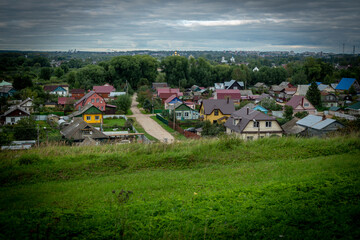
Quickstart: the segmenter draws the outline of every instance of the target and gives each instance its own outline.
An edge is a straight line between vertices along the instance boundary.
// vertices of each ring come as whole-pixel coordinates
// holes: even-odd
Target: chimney
[[[322,117],[322,121],[326,120],[326,118],[325,113]]]
[[[247,107],[247,115],[249,115],[249,107]]]

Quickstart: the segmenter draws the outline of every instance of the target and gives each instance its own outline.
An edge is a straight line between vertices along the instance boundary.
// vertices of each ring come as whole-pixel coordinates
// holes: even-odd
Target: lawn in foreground
[[[90,155],[85,155],[85,150],[77,148],[62,150],[65,154],[73,152],[78,158],[64,157],[52,162],[42,159],[38,163],[18,166],[18,162],[21,156],[10,157],[5,153],[0,156],[9,158],[1,169],[1,175],[12,173],[15,177],[8,181],[2,180],[0,205],[1,209],[0,218],[2,238],[78,238],[105,239],[117,237],[132,238],[195,238],[269,238],[305,239],[354,238],[359,237],[359,194],[360,190],[359,171],[359,139],[335,139],[326,141],[314,139],[299,141],[295,139],[267,140],[245,143],[230,139],[222,142],[210,141],[201,144],[192,142],[169,146],[162,145],[121,147],[112,150],[128,151],[129,159],[115,161],[109,147],[89,148],[90,154],[94,149],[102,152],[106,157],[95,160],[87,159]],[[184,164],[181,156],[191,157],[191,152],[196,156],[208,148],[210,155],[198,158],[200,163]],[[45,173],[44,166],[52,172],[61,172],[55,176],[39,176]],[[72,171],[78,172],[79,163],[83,165],[83,175],[71,175]],[[52,156],[56,154],[56,149],[45,152],[44,148],[44,155]],[[223,155],[211,159],[211,155],[217,152]],[[31,154],[38,154],[40,150],[34,150]],[[100,161],[108,164],[106,169]]]

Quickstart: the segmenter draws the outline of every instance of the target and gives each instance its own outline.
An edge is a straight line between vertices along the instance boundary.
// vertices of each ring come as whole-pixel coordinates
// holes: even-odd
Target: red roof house
[[[90,103],[92,104],[100,110],[102,111],[106,111],[105,110],[106,103],[103,97],[98,94],[94,91],[91,91],[88,93],[74,104],[76,110],[80,110],[85,106]]]
[[[73,97],[59,97],[58,100],[58,105],[62,105],[64,106],[66,104],[70,104],[74,102],[75,98]]]
[[[102,86],[93,86],[93,91],[94,91],[101,96],[106,99],[108,99],[110,94],[110,93],[115,91],[115,88],[112,86],[108,84],[106,84]]]
[[[176,95],[176,97],[184,96],[183,95],[183,94],[178,88],[174,89],[170,88],[158,88],[157,91],[158,97],[160,97],[164,103],[169,97],[173,96],[171,95]]]
[[[293,109],[293,113],[305,111],[309,113],[310,114],[316,114],[316,110],[314,106],[303,96],[298,95],[294,95],[289,102],[286,103],[286,105],[291,106]]]
[[[72,89],[71,91],[70,89],[71,96],[75,98],[77,100],[81,99],[85,94],[86,91],[83,89]]]
[[[226,99],[228,98],[236,102],[239,102],[241,98],[241,95],[240,90],[236,89],[217,89],[215,93],[215,95],[214,99]]]

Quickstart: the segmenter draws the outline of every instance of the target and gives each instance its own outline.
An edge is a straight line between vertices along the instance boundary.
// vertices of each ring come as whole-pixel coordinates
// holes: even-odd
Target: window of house
[[[304,107],[309,107],[309,103],[304,103]]]
[[[101,118],[99,116],[95,116],[95,120],[99,121],[98,120]]]
[[[217,116],[219,115],[219,110],[214,110],[214,115]]]
[[[91,101],[91,103],[94,103],[94,98],[92,98]]]
[[[217,123],[217,120],[213,120],[213,124]]]
[[[91,120],[91,116],[86,116],[86,120],[89,121]]]
[[[14,123],[15,122],[15,118],[11,118],[11,122]]]
[[[181,117],[181,112],[176,112],[176,116],[179,117]]]
[[[253,136],[247,136],[247,140],[253,140]]]
[[[239,88],[236,86],[234,86],[233,89],[235,89],[235,90]]]
[[[259,122],[253,122],[253,126],[254,128],[258,128],[259,126]]]
[[[189,116],[189,112],[184,112],[184,116],[187,117]]]
[[[99,103],[99,98],[96,98],[96,102]]]
[[[270,121],[266,121],[266,127],[270,127],[268,128],[272,127],[272,122]]]
[[[101,110],[104,110],[104,108],[105,107],[101,106]]]
[[[236,125],[236,121],[237,120],[233,119],[233,125]]]

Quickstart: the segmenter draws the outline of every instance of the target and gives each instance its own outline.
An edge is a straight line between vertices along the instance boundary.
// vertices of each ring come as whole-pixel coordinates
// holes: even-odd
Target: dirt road
[[[146,132],[159,140],[159,141],[164,142],[171,143],[174,141],[174,137],[168,132],[160,126],[157,122],[152,119],[151,119],[149,115],[143,114],[140,111],[137,106],[139,104],[136,100],[137,94],[135,93],[132,98],[132,101],[131,110],[133,113],[132,117],[135,117],[138,123],[143,127]]]

